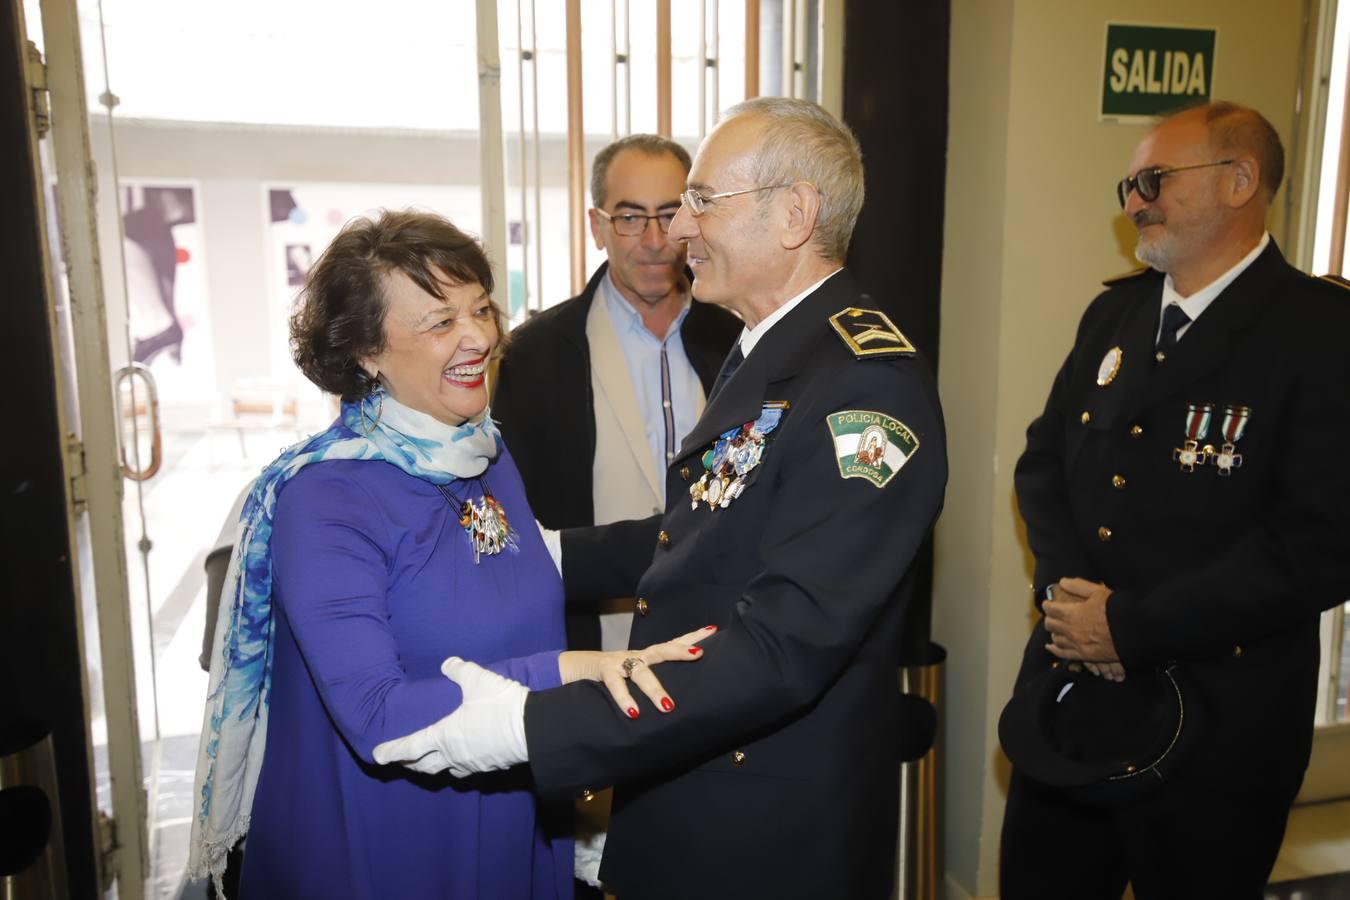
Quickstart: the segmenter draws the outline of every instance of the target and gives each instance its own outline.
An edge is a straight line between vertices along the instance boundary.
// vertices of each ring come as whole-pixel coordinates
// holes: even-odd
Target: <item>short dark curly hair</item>
[[[443,300],[442,279],[458,284],[479,283],[490,297],[494,287],[491,265],[479,242],[439,215],[411,210],[383,211],[375,218],[360,217],[346,224],[311,268],[290,319],[290,342],[293,360],[307,378],[321,389],[351,403],[373,392],[379,383],[361,368],[360,360],[382,352],[386,339],[383,323],[387,307],[385,275],[400,271],[426,292]],[[499,353],[507,334],[502,310],[493,302]]]

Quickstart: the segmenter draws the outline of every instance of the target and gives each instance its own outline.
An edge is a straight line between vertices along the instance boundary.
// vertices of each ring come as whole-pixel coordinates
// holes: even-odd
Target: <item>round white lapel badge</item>
[[[1098,386],[1105,386],[1110,384],[1116,377],[1120,369],[1123,357],[1123,350],[1117,345],[1106,352],[1099,365],[1096,382]]]

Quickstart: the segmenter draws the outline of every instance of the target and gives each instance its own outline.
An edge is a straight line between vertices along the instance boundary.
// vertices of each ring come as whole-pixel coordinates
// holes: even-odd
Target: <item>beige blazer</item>
[[[664,510],[663,485],[666,471],[658,471],[648,444],[638,401],[623,351],[602,292],[613,288],[604,283],[589,308],[585,334],[590,348],[592,390],[597,444],[593,462],[593,500],[596,525],[659,514]],[[631,598],[615,601],[601,615],[602,649],[627,649],[633,609]],[[696,414],[701,414],[706,400],[699,389]]]

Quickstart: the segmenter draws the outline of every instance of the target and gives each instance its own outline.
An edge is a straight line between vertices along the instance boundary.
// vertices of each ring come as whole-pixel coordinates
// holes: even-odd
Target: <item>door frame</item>
[[[117,882],[121,900],[140,900],[145,894],[150,865],[147,795],[143,777],[122,511],[123,481],[97,232],[98,183],[91,149],[79,17],[75,0],[40,0],[48,93],[50,98],[51,144],[58,183],[57,210],[68,287],[78,420],[66,425],[78,435],[77,452],[66,454],[67,480],[76,479],[80,497],[68,499],[68,523],[73,534],[79,516],[87,516],[99,632],[113,819],[105,836],[104,865]],[[56,365],[58,383],[68,376]]]
[[[16,564],[6,567],[5,600],[0,606],[0,677],[12,687],[4,701],[5,713],[31,722],[49,736],[56,782],[54,817],[60,826],[48,835],[47,851],[56,889],[64,896],[93,896],[100,890],[99,845],[80,608],[76,584],[74,543],[69,514],[72,490],[64,463],[67,428],[60,398],[59,357],[39,159],[40,141],[36,126],[41,110],[42,65],[31,55],[20,1],[0,3],[0,33],[5,41],[0,56],[0,134],[3,138],[0,196],[10,198],[0,224],[0,254],[5,262],[7,301],[0,310],[0,328],[9,340],[18,382],[2,489],[6,502],[5,547]]]

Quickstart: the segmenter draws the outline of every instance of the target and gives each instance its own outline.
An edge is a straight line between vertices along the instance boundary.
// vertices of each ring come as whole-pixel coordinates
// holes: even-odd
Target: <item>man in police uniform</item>
[[[1350,323],[1350,294],[1289,267],[1265,229],[1266,212],[1282,178],[1283,152],[1273,127],[1255,111],[1221,102],[1166,119],[1141,142],[1118,194],[1139,232],[1137,256],[1150,267],[1112,281],[1088,308],[1041,417],[1033,422],[1016,473],[1017,496],[1036,561],[1035,586],[1045,615],[1027,645],[1019,686],[1059,659],[1087,664],[1098,676],[1127,683],[1174,661],[1187,681],[1187,717],[1196,741],[1172,778],[1152,793],[1111,809],[1082,806],[1014,770],[1003,831],[1001,896],[1005,898],[1119,898],[1128,879],[1137,897],[1261,897],[1309,757],[1319,651],[1318,614],[1350,595],[1347,467],[1338,455],[1350,444],[1350,357],[1342,345]]]
[[[632,898],[880,898],[889,896],[895,873],[898,732],[896,678],[902,610],[890,597],[939,514],[947,475],[943,424],[932,376],[901,333],[861,295],[842,263],[863,196],[861,158],[851,134],[819,106],[803,101],[764,97],[735,107],[701,147],[670,236],[687,243],[696,297],[730,307],[746,322],[703,415],[666,472],[668,502],[663,517],[563,533],[562,564],[568,591],[637,597],[630,647],[644,647],[710,624],[719,626],[697,664],[660,667],[659,676],[678,706],[626,715],[602,686],[590,681],[532,695],[459,662],[447,666],[464,688],[468,710],[377,752],[379,759],[463,773],[528,760],[541,793],[575,793],[616,783],[614,816],[600,874],[610,891]],[[633,650],[628,673],[645,692],[655,679]],[[866,438],[884,449],[858,460]],[[513,709],[504,728],[495,710]]]

